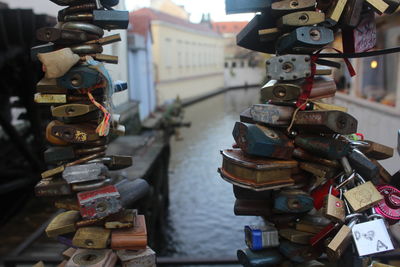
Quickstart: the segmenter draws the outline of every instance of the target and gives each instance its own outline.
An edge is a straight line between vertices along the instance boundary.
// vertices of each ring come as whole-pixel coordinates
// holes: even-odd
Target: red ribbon
[[[304,110],[307,106],[303,104],[309,99],[313,86],[314,78],[316,71],[316,61],[318,60],[320,52],[323,50],[321,49],[312,54],[311,57],[311,62],[310,60],[311,68],[311,75],[305,79],[305,83],[303,87],[303,90],[298,99],[296,103],[296,106],[300,108],[298,109]],[[344,58],[347,68],[351,77],[355,76],[357,74],[356,73],[353,67],[348,58]],[[334,48],[331,48],[334,50],[339,53],[343,53],[341,51]]]

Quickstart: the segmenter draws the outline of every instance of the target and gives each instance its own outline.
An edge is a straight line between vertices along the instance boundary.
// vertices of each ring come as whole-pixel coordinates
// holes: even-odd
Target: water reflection
[[[230,147],[234,141],[231,133],[235,122],[239,119],[239,113],[259,100],[259,89],[249,89],[247,90],[234,90],[188,107],[185,112],[185,118],[193,123],[190,129],[182,129],[183,141],[176,142],[172,141],[172,154],[170,166],[170,210],[168,232],[168,255],[176,257],[181,256],[206,257],[235,257],[236,249],[245,246],[244,242],[243,225],[248,224],[260,223],[262,219],[255,217],[236,217],[233,213],[234,198],[231,185],[220,178],[217,169],[221,164],[222,160],[219,150]]]

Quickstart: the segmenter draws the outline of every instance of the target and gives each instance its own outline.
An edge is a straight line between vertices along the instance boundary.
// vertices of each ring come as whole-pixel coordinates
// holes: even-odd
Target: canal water
[[[245,246],[243,229],[244,225],[262,223],[261,217],[234,216],[233,209],[235,200],[231,185],[220,178],[217,168],[221,166],[222,160],[219,150],[230,148],[234,142],[232,131],[235,121],[239,121],[239,113],[259,100],[259,88],[250,89],[232,90],[187,107],[185,111],[185,120],[193,122],[191,128],[182,129],[181,134],[184,139],[180,141],[171,140],[172,152],[170,166],[170,202],[167,233],[167,255],[175,257],[217,258],[226,257],[235,258],[237,249]]]

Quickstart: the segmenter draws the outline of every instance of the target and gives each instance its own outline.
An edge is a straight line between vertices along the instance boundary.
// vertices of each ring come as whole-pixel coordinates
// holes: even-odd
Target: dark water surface
[[[170,167],[170,203],[168,224],[168,255],[175,257],[199,257],[203,258],[220,257],[236,257],[236,249],[245,247],[243,228],[245,224],[251,224],[263,222],[259,217],[251,217],[235,216],[233,212],[234,200],[232,185],[221,179],[216,169],[222,165],[221,149],[230,148],[234,141],[231,133],[235,122],[239,120],[239,113],[259,100],[259,89],[249,89],[247,90],[233,90],[187,107],[185,111],[185,120],[192,122],[192,128],[180,130],[184,141],[171,140],[172,152]]]

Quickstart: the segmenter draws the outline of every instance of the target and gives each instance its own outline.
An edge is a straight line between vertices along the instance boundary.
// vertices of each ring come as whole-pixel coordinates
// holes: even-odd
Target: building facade
[[[225,87],[236,87],[257,86],[261,84],[265,78],[265,57],[259,53],[239,47],[236,43],[236,35],[249,23],[245,21],[234,21],[232,22],[212,22],[212,26],[215,31],[221,34],[224,38],[225,53],[224,56],[224,77]]]
[[[224,41],[222,37],[211,29],[208,25],[202,24],[194,24],[185,19],[150,8],[143,8],[131,13],[131,18],[140,17],[145,17],[149,19],[151,23],[151,32],[153,39],[152,49],[154,74],[157,97],[157,103],[162,104],[166,101],[174,99],[178,96],[183,100],[198,97],[215,91],[224,87]]]

